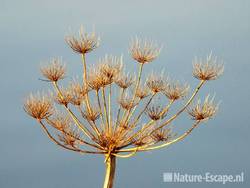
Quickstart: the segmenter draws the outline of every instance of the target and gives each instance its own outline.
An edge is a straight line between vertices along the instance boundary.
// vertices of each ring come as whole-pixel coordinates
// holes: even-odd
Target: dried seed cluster
[[[210,55],[205,60],[196,58],[193,63],[193,76],[201,81],[187,100],[190,87],[177,81],[171,81],[161,74],[152,74],[147,77],[146,82],[142,80],[142,74],[147,63],[152,62],[159,56],[161,49],[157,44],[147,40],[137,39],[133,40],[129,49],[132,59],[136,61],[139,67],[137,76],[125,72],[122,57],[107,55],[103,58],[100,58],[97,64],[89,63],[86,57],[99,46],[100,38],[94,33],[87,34],[82,28],[79,33],[79,37],[71,36],[66,37],[66,41],[70,48],[81,55],[82,63],[82,81],[72,80],[65,88],[61,84],[61,80],[65,78],[66,72],[66,68],[60,59],[52,59],[50,64],[41,68],[42,75],[54,86],[54,96],[50,97],[39,94],[29,96],[24,103],[24,110],[32,117],[37,119],[51,140],[58,145],[70,150],[82,153],[101,154],[117,156],[128,153],[129,156],[139,151],[143,151],[155,149],[166,146],[182,139],[189,134],[201,121],[209,119],[215,115],[218,109],[218,105],[214,104],[214,100],[207,97],[204,102],[198,101],[195,105],[191,105],[198,92],[207,81],[217,79],[223,72],[223,65],[219,64],[216,58]],[[187,110],[194,121],[194,125],[182,135],[180,137],[176,137],[167,126]],[[183,106],[175,113],[171,117],[169,112],[178,99],[185,99]],[[54,104],[52,98],[66,113],[57,113],[53,107]],[[152,102],[156,98],[161,101],[161,105],[156,105]],[[53,128],[56,130],[50,133],[49,127]],[[147,120],[143,125],[142,120]]]
[[[24,104],[24,108],[25,112],[34,118],[40,120],[46,118],[47,118],[53,114],[53,106],[50,99],[47,96],[39,94],[34,95],[32,94],[28,97],[27,98]]]
[[[221,64],[217,62],[217,58],[212,56],[212,54],[210,54],[205,60],[196,58],[195,59],[193,63],[193,74],[197,79],[204,80],[214,80],[218,78],[219,76],[223,74],[224,68],[223,64]]]
[[[138,62],[142,64],[149,63],[153,61],[159,56],[161,49],[162,48],[158,47],[159,46],[151,41],[145,40],[144,41],[137,38],[131,43],[130,51],[132,58]]]

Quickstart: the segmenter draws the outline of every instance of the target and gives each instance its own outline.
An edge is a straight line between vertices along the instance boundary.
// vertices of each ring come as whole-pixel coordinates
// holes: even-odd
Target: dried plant
[[[182,140],[187,136],[201,123],[213,117],[216,113],[218,109],[218,105],[214,104],[214,99],[206,97],[204,102],[198,100],[196,104],[192,104],[198,92],[207,81],[216,79],[223,73],[223,65],[217,63],[217,59],[210,54],[205,60],[195,58],[193,66],[193,76],[201,81],[187,99],[189,88],[188,84],[181,84],[177,81],[170,81],[162,75],[153,74],[149,75],[143,84],[141,79],[142,77],[143,68],[146,64],[155,60],[160,55],[160,49],[157,44],[146,40],[135,39],[130,46],[130,53],[132,57],[138,64],[138,76],[132,76],[124,71],[124,69],[122,57],[106,56],[100,59],[98,64],[92,64],[87,71],[86,54],[96,49],[99,45],[99,37],[94,33],[89,34],[80,29],[79,38],[72,36],[66,37],[66,41],[72,50],[81,55],[82,65],[83,69],[81,82],[75,80],[65,87],[59,85],[60,80],[64,79],[66,74],[66,70],[60,59],[52,59],[50,65],[41,68],[42,75],[51,83],[54,89],[54,94],[50,97],[41,94],[31,95],[27,98],[24,104],[24,109],[27,114],[36,119],[49,138],[58,145],[65,149],[84,154],[101,154],[105,156],[106,170],[106,174],[103,187],[108,188],[113,187],[116,163],[116,158],[126,158],[134,156],[136,153],[163,148]],[[173,134],[169,125],[173,123],[184,111],[187,111],[194,123],[191,127],[179,136]],[[170,116],[169,113],[171,106],[180,99],[185,102],[182,107]],[[167,99],[168,103],[164,104],[165,100],[161,100],[161,105],[156,105],[152,103],[156,97]],[[55,110],[53,100],[67,112],[61,113]],[[142,120],[148,121],[142,124]],[[114,95],[116,91],[119,95]]]

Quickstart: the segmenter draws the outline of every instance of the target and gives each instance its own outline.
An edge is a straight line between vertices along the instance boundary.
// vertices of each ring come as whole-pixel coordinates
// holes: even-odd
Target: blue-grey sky
[[[72,31],[76,32],[80,25],[84,25],[88,30],[95,29],[101,36],[101,47],[89,55],[88,60],[93,63],[105,54],[124,55],[125,63],[129,70],[133,70],[136,66],[127,53],[129,43],[132,37],[137,36],[149,38],[159,42],[164,46],[159,59],[145,68],[148,73],[153,69],[159,71],[163,69],[173,78],[189,82],[192,87],[198,82],[192,76],[192,60],[196,55],[203,57],[212,51],[225,62],[225,73],[219,80],[209,82],[201,93],[201,97],[208,93],[216,93],[216,98],[221,102],[219,114],[212,120],[201,126],[189,137],[184,141],[162,150],[141,154],[129,159],[119,159],[117,166],[116,188],[133,187],[143,187],[147,188],[156,187],[211,187],[208,183],[197,184],[163,183],[162,178],[162,172],[177,172],[195,174],[208,172],[220,174],[237,174],[241,172],[245,172],[245,182],[240,184],[228,184],[227,187],[249,187],[250,161],[250,153],[248,144],[250,143],[249,112],[250,101],[249,97],[250,89],[249,85],[250,59],[250,1],[246,0],[174,0],[135,0],[117,1],[55,0],[51,1],[47,0],[0,0],[0,84],[1,88],[0,95],[0,184],[0,188],[43,188],[69,187],[80,188],[85,187],[92,188],[101,187],[104,174],[104,165],[102,157],[84,156],[69,152],[59,148],[49,141],[34,120],[30,118],[23,112],[22,105],[23,99],[30,91],[47,90],[47,84],[38,80],[41,76],[39,72],[39,67],[42,62],[54,57],[61,57],[67,62],[69,74],[80,73],[80,66],[79,57],[68,48],[64,41],[64,36]],[[186,119],[180,119],[177,123],[178,131],[188,127]],[[224,187],[218,183],[214,183],[212,187]]]

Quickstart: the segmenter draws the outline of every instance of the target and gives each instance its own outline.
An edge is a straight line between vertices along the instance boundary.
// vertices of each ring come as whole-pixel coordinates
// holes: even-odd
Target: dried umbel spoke
[[[158,76],[155,74],[151,74],[146,81],[146,83],[148,87],[151,91],[153,93],[157,93],[161,91],[163,91],[166,86],[167,82],[166,84],[166,80],[162,75]]]
[[[77,53],[84,54],[88,53],[92,51],[98,47],[99,46],[100,38],[93,32],[89,34],[84,31],[83,27],[82,26],[79,32],[79,36],[78,38],[73,36],[67,36],[65,39],[68,44],[72,49],[74,51]]]
[[[126,89],[132,85],[134,81],[135,81],[133,76],[129,74],[121,73],[117,76],[117,77],[115,81],[115,82],[120,88],[125,89]]]
[[[35,95],[31,94],[30,95],[25,101],[24,105],[24,109],[26,113],[27,113],[34,118],[40,120],[48,117],[52,115],[53,113],[53,106],[50,99],[46,96],[38,93],[38,94]]]
[[[151,41],[143,40],[141,40],[137,38],[133,40],[130,47],[130,53],[133,59],[137,61],[139,63],[143,64],[151,62],[157,58],[159,56],[161,49],[158,45]]]
[[[192,119],[197,120],[202,120],[207,119],[213,117],[216,113],[218,109],[218,105],[216,104],[214,104],[214,98],[210,99],[210,97],[208,96],[204,99],[206,100],[202,103],[200,99],[197,102],[194,106],[189,108],[188,112],[192,118]]]
[[[116,132],[124,131],[128,131],[130,129],[130,125],[127,121],[121,120],[123,121],[119,121],[118,124],[118,131]]]
[[[60,82],[64,78],[66,73],[65,66],[59,58],[53,59],[49,65],[41,68],[41,72],[48,82],[54,87],[54,92],[53,96],[31,95],[25,100],[24,109],[31,117],[35,118],[49,139],[62,148],[71,151],[87,154],[103,154],[105,158],[106,169],[107,169],[103,188],[112,188],[114,182],[116,158],[126,158],[134,156],[137,152],[141,152],[163,148],[182,140],[187,136],[202,122],[209,119],[215,115],[218,109],[218,105],[214,104],[213,99],[206,97],[204,102],[198,100],[196,104],[192,105],[200,90],[207,81],[216,79],[223,73],[223,65],[217,62],[217,59],[210,54],[205,60],[196,58],[193,63],[193,76],[200,80],[188,99],[187,97],[189,90],[188,84],[182,84],[177,81],[171,81],[165,77],[160,73],[149,74],[143,75],[145,71],[145,66],[156,59],[160,53],[160,47],[155,43],[150,41],[137,39],[133,40],[130,49],[130,54],[132,59],[138,62],[137,67],[136,76],[124,72],[123,59],[120,57],[110,55],[100,59],[97,64],[92,63],[90,68],[87,62],[89,53],[99,46],[99,37],[93,32],[89,34],[81,29],[79,33],[79,37],[70,36],[66,37],[66,41],[73,50],[81,56],[81,81],[74,80],[66,87]],[[186,110],[194,121],[193,125],[178,137],[170,130],[169,125],[182,115]],[[183,105],[178,108],[173,106],[178,99],[183,99]],[[65,112],[54,112],[53,104],[54,101],[61,107],[57,108]],[[156,99],[157,105],[153,104]],[[59,138],[54,138],[57,134]]]
[[[181,84],[177,81],[178,82],[174,82],[166,84],[166,85],[163,91],[163,94],[171,100],[176,100],[180,99],[184,97],[188,94],[189,89],[189,85],[185,84]]]
[[[59,80],[64,78],[65,77],[66,69],[64,64],[62,64],[60,59],[58,58],[54,58],[56,59],[52,59],[50,64],[41,68],[41,72],[45,78],[46,77],[49,81],[55,81],[55,82]]]
[[[196,58],[195,59],[193,63],[193,74],[197,79],[204,80],[214,80],[218,78],[223,73],[224,69],[224,65],[217,62],[217,57],[213,57],[211,53],[205,60]]]

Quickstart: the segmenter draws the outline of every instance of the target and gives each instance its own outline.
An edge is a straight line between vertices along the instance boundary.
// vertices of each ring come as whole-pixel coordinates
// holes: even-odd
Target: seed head
[[[140,146],[138,147],[150,144],[155,141],[153,139],[152,137],[151,137],[149,133],[151,131],[146,131],[139,133],[137,137],[134,139],[133,144],[136,146]]]
[[[159,106],[157,106],[152,105],[148,107],[145,112],[146,112],[146,113],[149,117],[151,119],[155,121],[159,120],[160,119],[161,119],[164,114],[163,115],[161,114],[163,110],[163,109],[162,107],[158,105]]]
[[[137,88],[139,89],[137,89],[135,94],[137,98],[138,97],[139,99],[143,99],[147,97],[148,95],[149,97],[149,90],[144,84],[142,87],[142,85]]]
[[[69,128],[66,133],[64,133],[58,134],[58,137],[60,141],[64,143],[64,144],[72,147],[75,148],[77,144],[79,144],[78,140],[76,140],[80,138],[80,135],[78,131],[74,130]]]
[[[209,97],[209,94],[205,99],[204,103],[202,105],[200,98],[194,106],[189,108],[188,111],[188,112],[192,118],[192,119],[197,120],[201,120],[208,119],[215,115],[218,110],[218,104],[215,105],[214,102],[214,96],[211,100]]]
[[[146,79],[146,83],[148,87],[153,93],[157,93],[164,90],[165,86],[166,86],[166,82],[162,75],[160,76],[155,75],[157,74],[151,74],[147,80]]]
[[[153,132],[151,136],[153,139],[154,140],[157,142],[165,141],[165,142],[170,140],[173,136],[171,129],[166,129],[160,128],[162,129],[159,129]]]
[[[93,32],[89,34],[84,31],[83,27],[81,27],[79,32],[79,36],[78,38],[73,36],[67,36],[65,39],[67,43],[72,49],[74,51],[77,53],[84,54],[88,53],[95,49],[99,46],[100,38]]]
[[[68,89],[68,92],[70,96],[68,96],[69,100],[70,103],[74,105],[80,106],[82,103],[86,94],[89,92],[89,89],[85,87],[81,86],[83,85],[76,81],[73,81],[70,85]]]
[[[82,114],[83,116],[86,120],[94,122],[95,121],[100,117],[100,112],[97,107],[92,107],[92,109],[90,111],[86,109],[84,110]]]
[[[166,84],[166,86],[163,91],[163,95],[164,93],[166,97],[167,96],[170,100],[177,100],[182,98],[186,96],[189,90],[189,86],[186,84],[181,85],[179,82],[174,82],[176,83],[170,83]]]
[[[101,88],[104,87],[109,84],[109,80],[104,76],[102,74],[99,69],[92,68],[89,73],[88,80],[88,84],[90,88],[97,91]]]
[[[115,81],[116,84],[121,88],[126,89],[132,85],[134,81],[134,77],[129,74],[120,73],[117,77]]]
[[[49,81],[55,81],[55,82],[59,80],[64,78],[65,77],[66,69],[64,64],[62,64],[60,59],[58,58],[56,58],[51,60],[51,64],[47,66],[43,67],[41,67],[41,72],[45,78],[46,77]]]
[[[59,94],[60,93],[56,94],[55,99],[55,101],[59,104],[67,106],[69,102],[70,103],[71,103],[73,98],[72,93],[72,91],[68,88],[63,88],[63,87],[60,89],[61,93]]]
[[[217,59],[216,57],[212,57],[212,54],[208,55],[210,56],[207,56],[206,60],[198,59],[196,57],[193,63],[193,73],[194,77],[200,80],[214,80],[218,78],[222,74],[224,70],[224,66],[221,64],[217,63]]]
[[[40,120],[48,117],[52,115],[53,113],[53,106],[51,102],[47,96],[43,95],[42,95],[38,93],[38,94],[35,95],[31,94],[30,95],[26,100],[24,104],[24,109],[27,114],[36,119]]]
[[[110,85],[111,84],[119,74],[123,66],[122,57],[118,58],[119,57],[109,56],[105,56],[105,58],[99,60],[100,64],[99,66],[100,72],[108,81]]]
[[[132,41],[130,48],[130,53],[133,59],[137,61],[139,63],[143,64],[151,62],[157,58],[159,56],[161,48],[159,48],[157,44],[156,44],[151,41],[143,40],[141,40],[137,38],[136,39]]]
[[[125,95],[118,100],[118,102],[121,106],[123,108],[127,110],[129,110],[135,107],[138,103],[138,101],[134,101],[133,103],[133,99],[127,92]]]
[[[57,115],[53,115],[53,117],[49,119],[48,123],[52,126],[58,130],[63,131],[64,131],[70,127],[72,123],[72,122],[71,118],[67,115],[60,113],[55,114]]]

